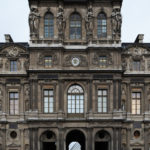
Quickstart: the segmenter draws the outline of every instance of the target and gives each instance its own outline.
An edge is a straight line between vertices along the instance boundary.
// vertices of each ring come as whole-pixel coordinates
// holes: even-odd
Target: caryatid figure
[[[31,11],[29,17],[29,21],[30,31],[31,37],[33,35],[37,36],[38,35],[39,27],[40,16],[38,12],[38,9],[36,8],[31,8]]]

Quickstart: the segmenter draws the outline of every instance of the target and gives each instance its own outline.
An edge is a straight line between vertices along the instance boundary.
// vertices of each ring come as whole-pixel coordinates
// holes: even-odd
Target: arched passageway
[[[84,134],[80,131],[78,130],[74,130],[72,131],[67,134],[66,141],[66,150],[85,150],[85,138]]]
[[[47,131],[42,134],[40,139],[41,143],[41,150],[56,150],[56,137],[54,133],[50,131]]]
[[[111,138],[109,133],[103,130],[101,131],[100,131],[96,134],[95,141],[95,150],[101,150],[99,149],[106,150],[111,150],[110,141],[111,143]]]

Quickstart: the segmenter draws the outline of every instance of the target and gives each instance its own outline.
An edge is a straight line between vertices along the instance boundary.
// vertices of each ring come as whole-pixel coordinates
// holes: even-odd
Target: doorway
[[[55,142],[43,142],[43,150],[56,150],[56,147]]]

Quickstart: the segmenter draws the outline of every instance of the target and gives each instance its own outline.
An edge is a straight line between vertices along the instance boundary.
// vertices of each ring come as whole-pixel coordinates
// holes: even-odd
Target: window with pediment
[[[44,21],[44,34],[45,38],[53,38],[54,36],[54,17],[52,13],[48,12],[45,14]]]
[[[79,85],[72,85],[68,90],[67,96],[68,95],[67,99],[68,105],[68,113],[72,114],[76,113],[74,114],[79,114],[84,113],[84,93],[83,88]]]
[[[107,36],[107,18],[105,13],[101,12],[102,13],[99,13],[97,21],[97,28],[98,38],[103,38]]]
[[[80,28],[82,28],[81,17],[78,13],[73,13],[70,17],[70,39],[73,39],[71,40],[76,39],[81,39],[81,33],[82,29]]]

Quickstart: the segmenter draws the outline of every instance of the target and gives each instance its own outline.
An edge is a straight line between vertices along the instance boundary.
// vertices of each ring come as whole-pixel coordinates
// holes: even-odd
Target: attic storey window
[[[10,63],[10,71],[12,72],[16,72],[17,70],[17,60],[11,60]]]
[[[133,63],[133,71],[140,71],[141,64],[140,60],[134,60]]]
[[[44,18],[44,34],[45,38],[53,38],[54,36],[54,17],[52,13],[48,12],[48,14],[47,12]]]
[[[50,68],[52,65],[52,56],[45,56],[45,60],[44,58],[45,64],[45,68]]]

